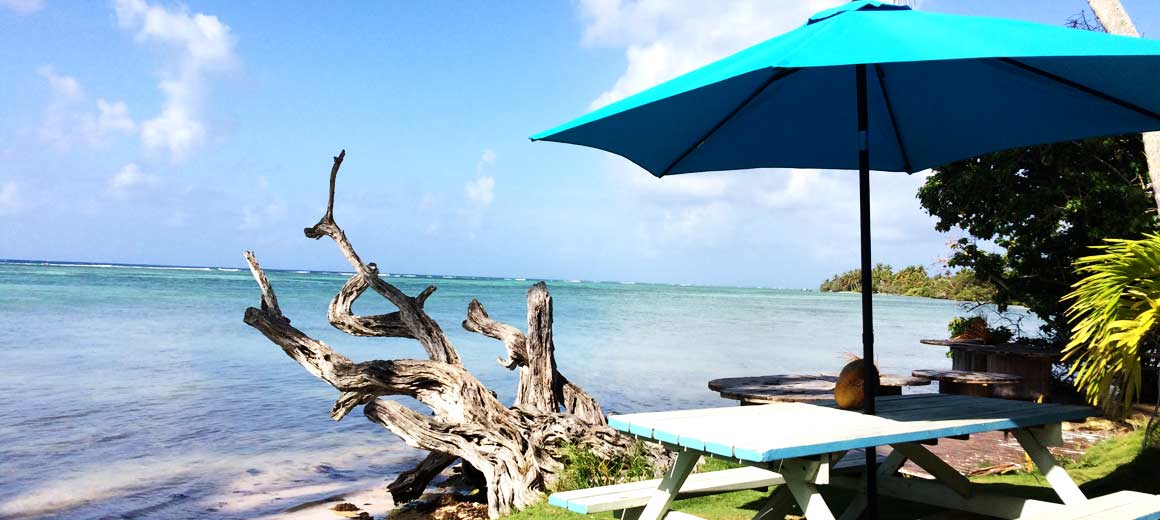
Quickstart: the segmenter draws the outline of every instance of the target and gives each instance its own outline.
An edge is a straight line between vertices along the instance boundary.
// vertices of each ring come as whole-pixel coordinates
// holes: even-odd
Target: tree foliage
[[[1160,322],[1160,235],[1147,235],[1145,239],[1135,240],[1114,239],[1099,247],[1104,254],[1083,257],[1075,263],[1076,271],[1083,277],[1064,299],[1071,302],[1067,315],[1073,325],[1071,339],[1065,350],[1065,360],[1071,361],[1076,386],[1082,390],[1093,405],[1103,404],[1108,410],[1124,412],[1141,391],[1141,351],[1156,348]]]
[[[956,272],[930,276],[924,267],[918,265],[908,266],[895,273],[890,265],[878,263],[871,272],[875,293],[925,297],[967,301],[990,301],[995,289],[988,284],[979,281],[970,269],[963,269]],[[861,269],[854,269],[834,276],[820,284],[820,292],[861,292]]]
[[[1018,148],[957,162],[936,169],[917,194],[924,209],[937,218],[936,228],[943,232],[960,229],[969,235],[955,242],[950,265],[970,269],[981,279],[996,286],[991,301],[1003,308],[1015,302],[1025,305],[1043,319],[1046,336],[1059,343],[1067,342],[1065,306],[1060,300],[1079,279],[1071,264],[1106,238],[1139,236],[1158,227],[1146,176],[1146,162],[1139,134]],[[989,252],[988,243],[999,247]]]

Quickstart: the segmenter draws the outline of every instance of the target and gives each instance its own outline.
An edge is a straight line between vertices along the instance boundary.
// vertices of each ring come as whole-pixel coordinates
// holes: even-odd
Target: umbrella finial
[[[911,7],[907,5],[899,5],[876,0],[851,0],[849,3],[825,10],[819,12],[810,17],[806,25],[817,23],[846,12],[855,11],[880,11],[911,10]]]

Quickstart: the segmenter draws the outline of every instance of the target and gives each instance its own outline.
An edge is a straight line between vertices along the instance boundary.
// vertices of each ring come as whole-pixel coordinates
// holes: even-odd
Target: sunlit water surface
[[[278,512],[293,504],[283,497],[317,498],[347,484],[351,487],[379,485],[423,456],[357,413],[336,424],[327,415],[338,392],[311,376],[241,320],[245,309],[258,303],[258,291],[248,272],[235,270],[139,268],[115,266],[0,264],[0,518],[46,517],[91,518],[246,518]],[[860,296],[781,290],[550,281],[555,309],[556,352],[560,370],[599,399],[607,413],[730,405],[705,387],[708,380],[727,376],[835,371],[844,363],[843,353],[860,351]],[[459,328],[469,300],[479,298],[493,318],[524,328],[526,324],[525,291],[532,281],[431,277],[392,277],[391,282],[413,295],[430,283],[440,287],[425,306],[454,342],[468,369],[510,403],[516,376],[495,363],[503,345]],[[945,336],[947,321],[965,311],[957,302],[877,295],[875,305],[878,363],[884,372],[902,374],[918,368],[950,368],[943,349],[918,345],[919,338]],[[270,272],[283,310],[297,327],[357,360],[423,357],[414,341],[347,337],[325,323],[326,306],[346,278],[338,273]],[[370,296],[355,309],[365,314],[394,310]]]

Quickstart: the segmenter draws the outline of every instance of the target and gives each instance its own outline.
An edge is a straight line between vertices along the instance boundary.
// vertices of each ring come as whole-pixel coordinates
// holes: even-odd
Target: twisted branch
[[[458,354],[439,326],[422,308],[436,288],[430,285],[413,298],[379,277],[377,265],[363,262],[334,218],[336,179],[346,151],[334,157],[326,212],[317,224],[303,231],[308,238],[330,237],[355,271],[328,305],[328,321],[336,328],[353,336],[402,337],[418,340],[429,359],[355,362],[291,325],[281,310],[271,284],[252,253],[244,254],[261,292],[261,308],[247,308],[244,321],[264,335],[311,374],[323,380],[341,392],[330,413],[338,421],[361,405],[367,418],[389,429],[411,446],[432,452],[419,466],[402,474],[387,488],[399,503],[418,497],[433,478],[457,459],[463,459],[465,471],[478,471],[486,480],[490,516],[495,517],[538,502],[561,468],[564,446],[586,445],[603,458],[626,451],[632,442],[608,427],[597,402],[557,371],[554,359],[551,298],[543,281],[528,289],[528,333],[491,319],[479,301],[471,301],[463,328],[502,341],[509,355],[499,363],[510,369],[520,368],[520,383],[515,406],[507,408],[485,386],[462,366]],[[352,306],[369,288],[391,302],[399,310],[385,314],[365,316],[355,314]],[[434,415],[427,415],[380,396],[407,395],[429,407]],[[561,406],[571,414],[560,413]]]
[[[397,288],[379,278],[377,266],[364,264],[343,231],[336,223],[333,216],[336,178],[345,155],[345,150],[335,157],[331,171],[328,204],[325,214],[313,227],[303,229],[307,238],[318,239],[326,235],[331,238],[356,272],[360,280],[400,309],[395,317],[378,320],[383,328],[396,333],[406,333],[403,337],[413,338],[421,344],[431,360],[460,365],[461,361],[456,351],[437,323],[423,311],[422,306],[432,289],[425,290],[418,298],[412,298]],[[347,303],[352,304],[364,290],[350,293]],[[349,312],[350,305],[345,306],[352,323],[366,325]],[[353,288],[350,281],[343,289]],[[340,291],[337,301],[344,294]],[[332,310],[337,306],[332,302]],[[361,329],[352,326],[356,331]]]
[[[516,407],[545,412],[557,412],[562,408],[572,414],[593,424],[604,425],[606,420],[597,401],[559,372],[555,364],[552,331],[553,314],[551,300],[546,284],[539,282],[527,291],[529,334],[525,334],[515,327],[491,319],[481,303],[473,299],[468,308],[467,319],[462,322],[463,329],[504,342],[507,358],[496,358],[499,363],[510,370],[519,369],[520,373],[515,403]]]

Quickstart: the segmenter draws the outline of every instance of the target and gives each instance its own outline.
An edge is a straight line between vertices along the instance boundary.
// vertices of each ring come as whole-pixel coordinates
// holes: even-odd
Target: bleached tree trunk
[[[1089,5],[1101,24],[1109,33],[1118,35],[1139,37],[1139,33],[1119,0],[1088,0]],[[1160,212],[1160,132],[1147,132],[1142,135],[1149,175],[1158,210]],[[1155,87],[1160,88],[1160,84]]]
[[[246,309],[244,320],[312,374],[341,392],[330,414],[338,421],[361,405],[367,418],[401,437],[408,445],[432,452],[419,466],[400,475],[387,489],[399,503],[417,498],[436,475],[459,459],[483,476],[486,483],[489,515],[494,518],[538,502],[563,468],[562,459],[568,446],[585,447],[602,459],[624,455],[634,442],[608,427],[597,401],[558,372],[554,356],[551,297],[543,281],[528,289],[528,333],[491,319],[478,300],[470,302],[463,328],[503,341],[508,357],[498,361],[507,368],[520,371],[516,404],[505,407],[488,388],[463,367],[456,349],[435,321],[424,310],[425,301],[436,289],[432,285],[413,298],[379,277],[376,264],[363,262],[333,217],[335,182],[345,151],[335,158],[331,172],[329,201],[324,218],[304,232],[310,238],[330,237],[356,272],[332,299],[327,316],[332,326],[353,336],[413,338],[423,346],[428,360],[399,359],[356,362],[291,325],[290,319],[282,314],[273,287],[252,253],[244,253],[261,293],[261,306]],[[353,313],[353,303],[370,289],[399,309],[388,314],[361,316]],[[424,414],[380,396],[410,396],[431,410]]]

